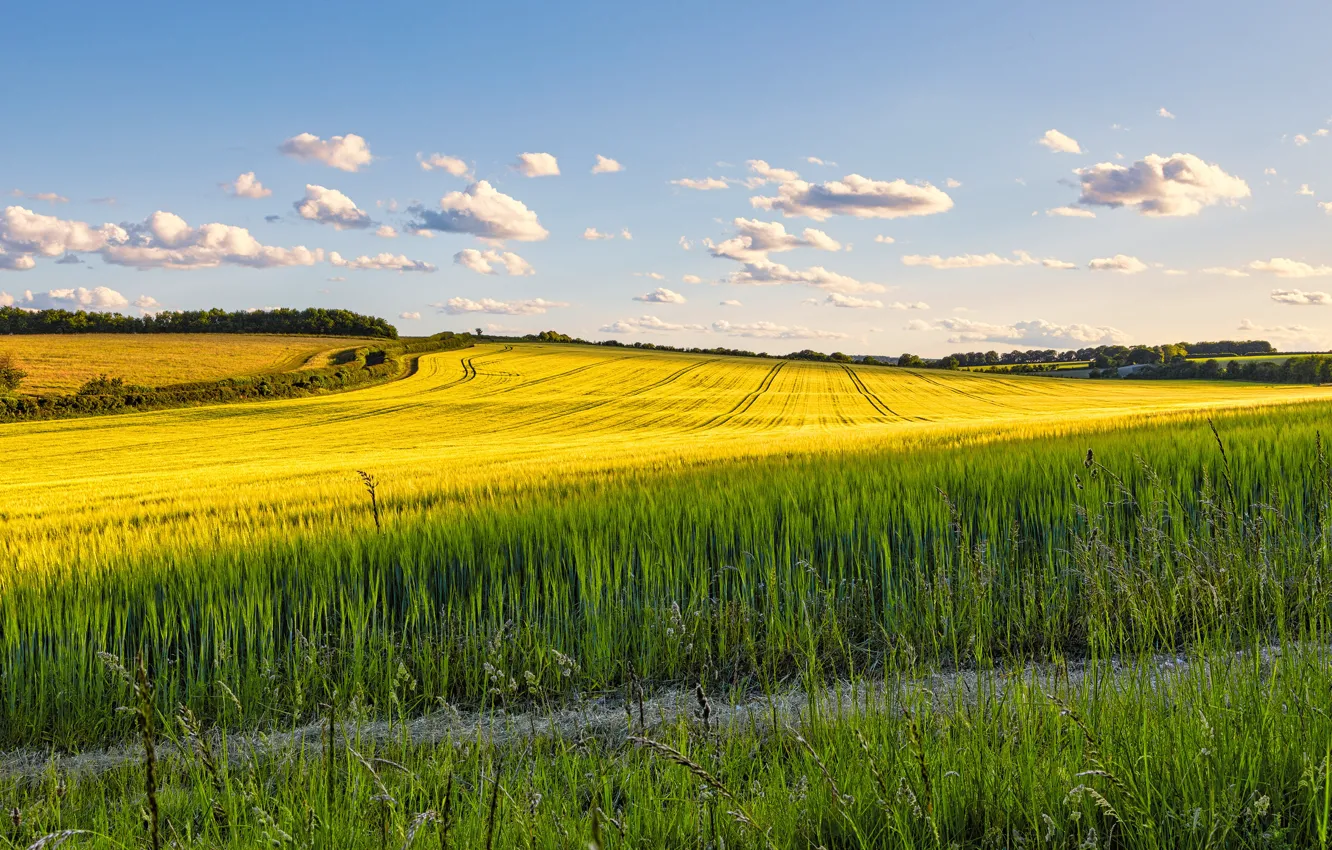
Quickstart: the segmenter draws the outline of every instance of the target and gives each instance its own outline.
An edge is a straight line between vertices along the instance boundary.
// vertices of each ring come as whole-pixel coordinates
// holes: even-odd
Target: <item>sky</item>
[[[1325,45],[1332,9],[1321,2],[1245,3],[685,3],[551,3],[215,4],[15,4],[0,35],[0,305],[141,312],[199,308],[338,307],[386,317],[407,336],[475,328],[502,334],[554,329],[586,338],[785,352],[802,348],[891,355],[1265,337],[1284,350],[1332,349],[1332,62]]]

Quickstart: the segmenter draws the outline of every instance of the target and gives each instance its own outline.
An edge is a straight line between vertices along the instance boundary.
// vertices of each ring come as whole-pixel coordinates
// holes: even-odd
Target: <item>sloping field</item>
[[[509,488],[537,481],[574,480],[616,469],[667,469],[734,458],[920,443],[924,445],[1058,432],[1095,422],[1125,424],[1151,414],[1327,397],[1319,387],[1242,385],[1229,382],[1093,382],[691,355],[571,346],[489,345],[422,356],[417,373],[406,379],[355,393],[286,401],[161,411],[121,416],[0,426],[0,449],[8,460],[0,511],[7,527],[3,549],[20,571],[58,567],[74,560],[102,561],[151,549],[212,545],[363,523],[363,496],[354,483],[355,469],[378,474],[389,499],[418,500],[467,488]],[[253,363],[331,340],[278,339],[267,350],[236,339]],[[159,339],[133,339],[153,350]],[[229,340],[205,339],[200,344],[224,346]]]
[[[43,334],[0,336],[0,353],[10,353],[27,374],[20,391],[26,394],[72,393],[88,380],[103,374],[124,378],[127,383],[154,387],[300,368],[313,359],[312,366],[322,366],[331,352],[368,344],[366,339],[269,335],[202,334],[168,334],[146,335],[116,334]]]

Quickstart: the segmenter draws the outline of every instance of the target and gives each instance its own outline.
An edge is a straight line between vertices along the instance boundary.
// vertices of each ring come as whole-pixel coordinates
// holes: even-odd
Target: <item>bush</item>
[[[20,369],[10,353],[0,353],[0,392],[12,392],[19,387],[23,379],[27,377],[27,373]]]

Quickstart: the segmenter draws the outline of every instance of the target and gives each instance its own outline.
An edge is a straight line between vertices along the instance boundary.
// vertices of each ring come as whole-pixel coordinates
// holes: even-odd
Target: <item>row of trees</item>
[[[1261,360],[1178,360],[1135,371],[1125,377],[1136,379],[1224,379],[1265,383],[1286,383],[1317,384],[1332,383],[1332,355],[1305,355],[1292,357],[1283,361]],[[1118,374],[1112,371],[1106,373],[1106,377]]]
[[[1158,364],[1182,360],[1193,357],[1249,356],[1275,353],[1275,348],[1266,340],[1227,341],[1189,343],[1183,342],[1150,346],[1105,345],[1058,352],[1052,349],[1019,351],[1012,351],[1001,355],[995,351],[954,353],[931,364],[938,368],[974,367],[1072,362],[1089,362],[1093,368],[1105,369],[1129,365]]]
[[[0,334],[150,333],[229,333],[320,335],[396,339],[398,330],[384,319],[339,309],[311,308],[300,310],[286,308],[250,311],[226,311],[218,308],[194,311],[169,311],[138,317],[109,313],[54,309],[33,311],[12,307],[0,307]]]

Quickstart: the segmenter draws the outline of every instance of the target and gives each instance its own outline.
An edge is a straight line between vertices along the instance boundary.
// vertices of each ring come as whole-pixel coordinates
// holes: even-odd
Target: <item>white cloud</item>
[[[1180,216],[1197,215],[1204,207],[1222,203],[1233,204],[1251,195],[1247,182],[1191,154],[1177,153],[1168,158],[1152,154],[1130,166],[1123,166],[1108,162],[1073,171],[1081,178],[1080,204],[1114,207],[1134,206],[1140,214],[1150,216]]]
[[[345,260],[337,251],[329,254],[329,262],[336,267],[358,270],[380,270],[406,272],[432,272],[436,270],[435,265],[422,261],[412,260],[403,255],[395,255],[386,252],[371,256],[363,255],[351,260]]]
[[[1158,116],[1163,118],[1170,119],[1174,119],[1176,116],[1164,107],[1160,107],[1157,112]]]
[[[945,180],[945,186],[948,188],[959,188],[963,185],[962,182],[950,177]]]
[[[1319,291],[1308,292],[1297,289],[1274,289],[1270,295],[1272,301],[1284,304],[1306,306],[1323,306],[1332,305],[1332,294]]]
[[[894,237],[880,234],[874,237],[874,242],[884,244],[892,244],[896,241]]]
[[[738,234],[716,245],[709,240],[704,240],[714,257],[732,259],[742,262],[750,262],[766,259],[769,252],[785,252],[800,247],[807,247],[828,251],[839,251],[842,245],[822,231],[807,227],[799,237],[788,233],[780,222],[763,222],[755,219],[735,218],[733,224]]]
[[[1129,341],[1127,334],[1113,327],[1082,324],[1063,325],[1039,319],[1003,325],[956,317],[946,317],[934,321],[912,320],[905,328],[912,331],[946,331],[952,334],[948,339],[948,343],[994,342],[1037,347],[1074,348],[1100,344],[1117,344]]]
[[[50,309],[55,308],[103,312],[120,310],[129,306],[131,302],[120,293],[103,285],[89,289],[83,287],[52,289],[44,293],[24,292],[22,297],[17,298],[0,292],[0,306],[18,306],[28,309]],[[141,296],[139,300],[156,305],[155,300]]]
[[[68,198],[57,193],[51,192],[43,192],[26,195],[26,197],[32,200],[42,201],[54,204],[66,203],[70,202]]]
[[[324,224],[329,224],[339,230],[368,228],[374,225],[368,214],[359,208],[348,196],[337,190],[324,187],[319,185],[307,184],[304,198],[293,203],[294,208],[302,218]]]
[[[602,240],[609,240],[615,238],[615,234],[600,232],[594,227],[587,227],[580,238],[591,241]]]
[[[521,202],[497,190],[487,181],[481,180],[460,191],[451,192],[442,198],[438,212],[415,207],[410,210],[420,218],[410,226],[416,230],[465,233],[492,240],[541,241],[550,234],[539,222],[537,215]]]
[[[70,252],[87,252],[100,251],[113,242],[122,242],[129,237],[127,231],[115,224],[104,224],[99,227],[93,227],[83,222],[65,220],[52,216],[37,213],[19,206],[8,206],[4,211],[0,224],[0,248],[19,254],[37,254],[49,257],[59,256]]]
[[[418,153],[417,157],[422,171],[441,170],[455,177],[467,177],[470,171],[470,167],[467,162],[458,157],[436,153],[430,155],[426,157]]]
[[[719,306],[736,307],[743,307],[742,303],[738,300],[734,299],[726,299],[719,302]]]
[[[812,299],[813,303],[852,309],[882,308],[884,306],[882,301],[875,299],[866,299],[855,296],[846,295],[841,293],[830,293],[822,302]]]
[[[1078,142],[1072,138],[1055,129],[1049,129],[1037,142],[1056,153],[1072,153],[1077,154],[1083,152]]]
[[[818,157],[812,156],[806,157],[806,161],[811,164],[818,165],[822,166],[829,165],[826,161]]]
[[[627,241],[632,241],[633,237],[631,231],[627,227],[621,229],[620,236],[621,238]]]
[[[323,249],[310,250],[302,246],[287,248],[263,245],[245,228],[218,223],[209,223],[193,228],[175,214],[159,210],[139,225],[131,225],[121,231],[125,237],[110,240],[100,252],[107,263],[144,269],[155,268],[178,270],[234,265],[255,268],[269,268],[312,265],[325,259]]]
[[[260,199],[271,196],[273,191],[263,186],[256,176],[254,171],[241,174],[231,183],[223,184],[224,188],[231,194],[239,198]]]
[[[389,225],[381,225],[376,231],[376,236],[383,238],[397,238],[399,234],[396,229]]]
[[[1134,274],[1142,272],[1148,269],[1148,265],[1135,257],[1117,253],[1114,257],[1093,259],[1088,265],[1089,269],[1097,271],[1107,271],[1128,274]]]
[[[1261,326],[1248,319],[1242,319],[1237,329],[1252,335],[1259,335],[1270,340],[1276,340],[1286,343],[1287,347],[1297,350],[1317,350],[1327,348],[1327,337],[1321,332],[1303,325]]]
[[[693,245],[685,236],[681,236],[678,241],[679,246],[684,250],[688,251],[692,249]]]
[[[1322,277],[1332,275],[1332,266],[1322,265],[1316,266],[1286,258],[1273,258],[1267,261],[1253,261],[1247,267],[1254,271],[1269,273],[1279,277],[1288,278],[1299,278]]]
[[[1297,134],[1293,137],[1293,141],[1296,146],[1303,146],[1309,144],[1309,138],[1303,134]]]
[[[1325,137],[1329,135],[1330,131],[1326,128],[1320,128],[1314,132],[1314,137]]]
[[[623,170],[623,166],[616,160],[598,154],[596,157],[596,162],[591,170],[591,174],[599,174],[619,172]]]
[[[787,326],[765,321],[735,324],[725,320],[720,320],[712,324],[713,331],[736,337],[771,339],[842,339],[847,337],[846,333],[810,329],[802,326]]]
[[[640,277],[644,277],[656,280],[664,280],[665,276],[660,273],[654,272],[633,272],[634,276]]]
[[[601,327],[600,331],[604,333],[629,334],[648,332],[706,331],[706,327],[702,325],[674,323],[664,321],[655,316],[645,315],[637,318],[623,319]]]
[[[558,176],[560,173],[556,157],[548,153],[541,152],[535,153],[520,153],[512,168],[527,177]]]
[[[454,263],[476,272],[489,275],[498,273],[494,265],[502,265],[507,275],[514,276],[529,276],[535,274],[534,270],[528,262],[515,253],[489,249],[484,251],[468,248],[461,251],[454,255]]]
[[[1199,270],[1204,274],[1236,278],[1249,277],[1248,273],[1239,269],[1224,267],[1210,267]]]
[[[805,285],[833,292],[840,292],[849,294],[870,292],[877,293],[886,291],[882,285],[870,282],[862,282],[854,278],[830,271],[823,267],[817,266],[802,270],[794,270],[784,265],[766,260],[758,260],[745,263],[742,269],[729,275],[727,279],[730,283],[741,285],[781,285],[792,284]]]
[[[1332,202],[1319,202],[1319,207],[1323,209],[1327,214],[1332,214]]]
[[[1297,195],[1307,196],[1311,196],[1315,194],[1308,184],[1302,184],[1297,191]]]
[[[1012,252],[1015,256],[1011,258],[992,253],[981,255],[969,254],[946,257],[938,255],[906,255],[901,258],[902,263],[908,266],[924,266],[936,269],[945,270],[1002,266],[1016,266],[1033,265],[1040,261],[1021,250]]]
[[[0,270],[17,271],[27,271],[36,267],[36,259],[30,254],[7,254],[3,247],[0,247]],[[13,306],[9,304],[2,304],[1,306]]]
[[[1084,208],[1067,205],[1045,210],[1046,216],[1084,218],[1095,218],[1096,214],[1092,211]]]
[[[563,302],[549,301],[542,298],[507,301],[483,298],[478,301],[459,297],[455,297],[442,304],[430,305],[450,315],[458,315],[472,313],[481,313],[501,315],[536,315],[546,313],[549,309],[568,307],[569,303]]]
[[[901,179],[890,181],[875,181],[857,174],[851,174],[838,181],[816,184],[796,180],[779,185],[777,196],[756,196],[749,199],[754,208],[779,211],[788,217],[803,216],[822,221],[834,215],[847,215],[859,218],[895,218],[940,213],[952,208],[953,202],[946,192],[928,183],[910,184]]]
[[[683,295],[666,288],[658,288],[652,292],[647,293],[643,295],[635,296],[633,300],[652,303],[662,303],[681,304],[686,303],[686,299]]]
[[[687,274],[682,277],[682,282],[690,284],[699,284],[703,282],[702,278],[696,275]]]
[[[303,161],[316,161],[331,167],[350,172],[358,171],[360,167],[369,164],[373,158],[365,139],[355,134],[348,134],[344,136],[335,136],[326,141],[310,133],[303,133],[286,140],[279,147],[280,152]]]
[[[756,188],[767,183],[785,183],[799,180],[799,174],[792,170],[773,167],[763,160],[753,159],[746,162],[749,169],[755,176],[745,183],[750,188]]]
[[[131,303],[144,315],[151,315],[161,311],[162,306],[155,298],[145,295],[141,295]]]
[[[399,318],[405,320],[419,320],[422,314],[418,311],[404,311],[399,314]]]
[[[694,190],[705,191],[724,189],[728,188],[728,184],[723,180],[709,177],[700,179],[688,178],[682,178],[670,181],[671,184]]]
[[[1264,175],[1269,176],[1277,176],[1278,173],[1276,169],[1271,167],[1269,167],[1264,169]]]

